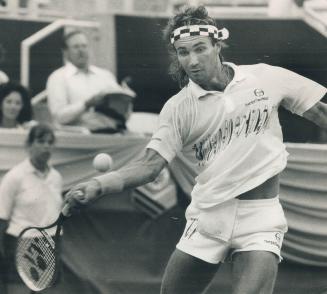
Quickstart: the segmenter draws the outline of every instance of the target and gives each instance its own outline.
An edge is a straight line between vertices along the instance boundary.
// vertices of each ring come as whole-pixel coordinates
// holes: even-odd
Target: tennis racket
[[[29,227],[23,230],[18,237],[17,241],[15,258],[17,271],[23,281],[30,290],[37,292],[43,290],[52,286],[56,281],[60,264],[59,251],[59,240],[64,222],[67,217],[64,208],[55,222],[48,226],[44,227]]]

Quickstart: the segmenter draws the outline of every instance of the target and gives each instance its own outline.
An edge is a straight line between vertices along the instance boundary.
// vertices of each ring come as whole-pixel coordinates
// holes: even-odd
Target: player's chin
[[[204,80],[205,82],[205,77],[201,74],[196,72],[194,73],[189,74],[189,78],[194,82],[199,85],[203,84]]]

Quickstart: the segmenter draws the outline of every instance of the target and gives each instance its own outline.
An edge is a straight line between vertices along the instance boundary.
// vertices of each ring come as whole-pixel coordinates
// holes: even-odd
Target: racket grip
[[[66,217],[72,216],[71,215],[69,207],[69,204],[65,204],[61,211],[62,214]]]

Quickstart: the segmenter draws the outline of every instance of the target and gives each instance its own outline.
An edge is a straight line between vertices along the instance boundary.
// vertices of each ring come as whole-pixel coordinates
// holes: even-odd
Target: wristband
[[[101,187],[101,194],[105,194],[118,193],[124,190],[124,181],[120,173],[116,171],[114,171],[109,173],[95,177],[93,179],[99,182]]]

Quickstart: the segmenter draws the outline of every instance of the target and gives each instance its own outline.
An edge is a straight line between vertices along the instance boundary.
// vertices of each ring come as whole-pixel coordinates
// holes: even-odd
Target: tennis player
[[[327,128],[327,106],[320,101],[326,93],[326,88],[311,80],[285,69],[265,64],[239,65],[223,61],[221,53],[222,43],[229,36],[226,28],[218,28],[203,6],[184,8],[169,20],[165,33],[172,57],[172,73],[181,85],[182,90],[166,102],[160,114],[160,124],[146,148],[143,158],[124,167],[75,186],[67,195],[66,201],[70,206],[71,211],[101,196],[144,184],[154,179],[163,167],[177,156],[181,157],[197,172],[196,183],[191,194],[191,202],[186,211],[187,225],[166,268],[161,290],[161,294],[184,294],[201,293],[206,289],[222,262],[232,260],[232,294],[272,293],[277,274],[278,265],[281,260],[281,247],[287,224],[279,199],[279,175],[286,165],[287,157],[277,110],[280,105],[322,127]],[[81,196],[79,190],[85,192]]]

